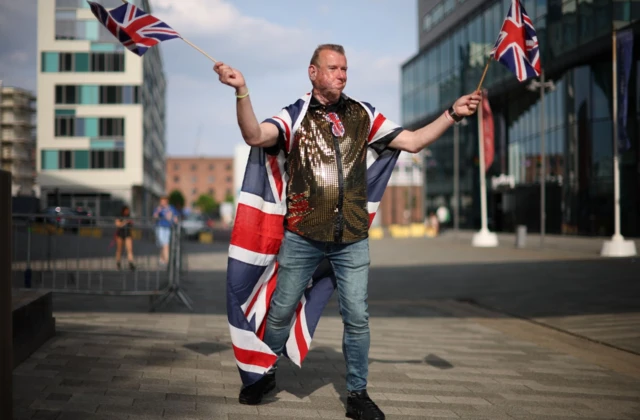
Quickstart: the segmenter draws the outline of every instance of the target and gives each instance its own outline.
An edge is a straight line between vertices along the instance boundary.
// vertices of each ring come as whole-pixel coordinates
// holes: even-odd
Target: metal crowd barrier
[[[149,296],[151,312],[161,307],[176,297],[192,311],[192,302],[180,284],[185,275],[184,257],[182,253],[182,231],[179,223],[171,228],[168,264],[160,264],[160,248],[156,244],[155,221],[150,219],[128,218],[133,223],[130,231],[133,244],[134,267],[129,266],[125,244],[122,243],[121,266],[116,265],[116,218],[76,216],[50,217],[46,215],[24,214],[13,214],[12,226],[12,285],[17,288],[40,289],[58,293],[113,296]]]

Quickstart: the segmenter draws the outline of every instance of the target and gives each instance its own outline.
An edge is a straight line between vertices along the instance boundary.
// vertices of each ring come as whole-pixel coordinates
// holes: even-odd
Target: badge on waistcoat
[[[331,112],[325,115],[325,119],[332,124],[331,126],[333,135],[337,137],[342,137],[345,133],[345,129],[343,124],[338,115],[334,112]]]

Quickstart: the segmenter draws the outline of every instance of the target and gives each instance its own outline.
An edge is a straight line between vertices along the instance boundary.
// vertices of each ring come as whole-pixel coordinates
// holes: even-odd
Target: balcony
[[[26,144],[35,144],[35,139],[34,139],[30,137],[22,137],[11,136],[3,138],[2,139],[2,143],[7,143]]]

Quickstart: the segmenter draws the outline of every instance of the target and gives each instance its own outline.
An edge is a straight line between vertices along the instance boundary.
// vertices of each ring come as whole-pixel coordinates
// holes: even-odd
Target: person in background
[[[156,225],[155,229],[157,246],[161,249],[160,254],[160,264],[164,265],[168,264],[169,258],[169,246],[171,238],[172,227],[178,223],[178,211],[173,206],[169,204],[167,196],[162,196],[160,200],[159,204],[154,211],[153,217],[156,221]]]
[[[437,236],[440,232],[440,224],[437,216],[435,212],[431,212],[429,216],[429,224],[433,231],[434,236]]]
[[[133,251],[132,230],[133,221],[130,218],[130,208],[127,206],[123,206],[120,213],[120,217],[116,218],[115,222],[116,228],[115,241],[116,239],[116,264],[119,271],[121,268],[121,259],[123,244],[126,249],[129,267],[132,271],[135,270]]]

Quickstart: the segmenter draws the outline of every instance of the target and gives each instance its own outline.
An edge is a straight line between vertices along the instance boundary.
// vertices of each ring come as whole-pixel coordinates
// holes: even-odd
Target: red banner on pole
[[[494,121],[488,98],[487,90],[483,90],[482,103],[482,128],[483,136],[485,172],[490,168],[494,160],[495,149],[494,142]]]

